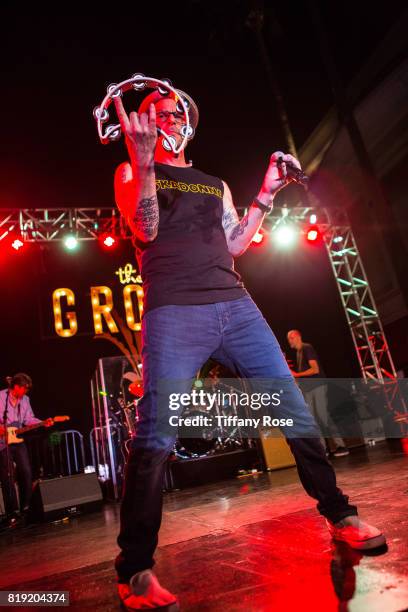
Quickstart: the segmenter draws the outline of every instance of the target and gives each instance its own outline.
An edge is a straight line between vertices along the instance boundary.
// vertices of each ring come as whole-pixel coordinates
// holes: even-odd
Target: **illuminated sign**
[[[121,284],[127,284],[131,282],[134,283],[142,283],[142,280],[140,276],[136,276],[137,272],[129,262],[123,268],[121,267],[114,273],[119,276],[119,280]]]
[[[115,273],[119,278],[119,282],[124,285],[122,293],[127,326],[131,331],[141,331],[141,318],[143,311],[143,289],[141,285],[141,277],[137,275],[132,265],[128,263],[124,267],[120,267]],[[54,327],[57,334],[61,337],[66,338],[74,336],[78,330],[78,323],[75,308],[75,293],[68,287],[54,289],[52,296],[52,300],[54,319]],[[90,294],[95,334],[105,334],[104,324],[112,335],[120,332],[112,314],[114,307],[112,290],[106,285],[90,286]],[[135,313],[133,295],[137,304],[137,317]]]

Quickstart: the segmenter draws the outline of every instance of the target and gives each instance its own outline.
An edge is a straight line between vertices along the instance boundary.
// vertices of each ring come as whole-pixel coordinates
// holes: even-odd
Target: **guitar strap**
[[[9,396],[9,390],[8,388],[6,395],[6,400],[5,407],[3,415],[3,423],[5,427],[6,425],[8,414]]]
[[[10,390],[8,389],[6,394],[6,398],[5,409],[3,415],[3,424],[6,426],[7,421],[8,417],[9,397]],[[19,400],[17,405],[18,417],[19,423],[22,424],[21,421],[21,401]]]

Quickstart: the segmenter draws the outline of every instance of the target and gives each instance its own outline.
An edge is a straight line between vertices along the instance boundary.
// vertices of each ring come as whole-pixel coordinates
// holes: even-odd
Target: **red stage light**
[[[320,233],[317,227],[318,226],[310,226],[307,231],[306,233],[306,237],[309,242],[316,242],[320,236]]]
[[[107,249],[111,249],[116,247],[117,245],[117,241],[113,234],[109,233],[105,232],[107,233],[100,234],[99,237],[99,241],[102,248]]]
[[[265,234],[263,230],[261,229],[259,229],[252,239],[251,244],[256,245],[258,245],[262,243],[265,237]]]
[[[15,239],[12,243],[12,245],[11,246],[17,251],[24,246],[24,242],[23,241],[19,239]]]
[[[109,247],[108,248],[112,247],[115,243],[115,239],[111,236],[110,235],[106,236],[103,242],[105,246]]]

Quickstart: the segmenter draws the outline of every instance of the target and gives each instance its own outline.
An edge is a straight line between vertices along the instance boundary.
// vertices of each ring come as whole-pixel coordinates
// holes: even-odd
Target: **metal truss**
[[[112,232],[123,237],[131,236],[127,233],[126,226],[116,208],[108,207],[100,208],[70,208],[42,209],[0,210],[0,241],[11,235],[20,238],[26,242],[39,242],[62,241],[68,234],[73,235],[80,241],[85,240],[96,240],[103,232]]]
[[[385,404],[392,413],[394,421],[399,422],[403,431],[403,423],[408,424],[408,410],[398,381],[395,367],[381,321],[358,248],[346,213],[341,208],[329,208],[298,207],[289,209],[284,207],[276,210],[268,219],[273,231],[285,224],[292,224],[306,228],[310,226],[310,215],[315,214],[317,218],[316,225],[323,238],[336,282],[354,345],[363,380],[372,388],[376,388],[384,394]]]
[[[332,268],[355,346],[361,371],[365,379],[387,380],[396,378],[396,370],[388,346],[383,329],[359,251],[350,226],[343,222],[329,225],[324,234],[325,242]]]
[[[324,234],[326,247],[356,351],[361,372],[366,382],[379,383],[384,394],[386,406],[393,412],[394,421],[401,423],[401,430],[403,430],[403,423],[408,424],[408,413],[407,406],[400,388],[395,367],[381,321],[358,248],[352,231],[345,214],[334,213]]]
[[[376,305],[356,242],[346,214],[342,209],[298,206],[291,208],[284,206],[274,208],[273,212],[265,218],[264,226],[267,231],[272,232],[287,224],[303,229],[310,225],[310,215],[315,214],[317,218],[316,226],[323,237],[354,345],[362,376],[367,383],[371,381],[382,386],[385,393],[387,404],[393,411],[395,421],[408,423],[407,407],[398,388],[396,371]],[[117,209],[112,207],[65,209],[40,209],[4,210],[0,211],[0,242],[10,234],[18,234],[24,241],[39,242],[61,241],[69,234],[73,234],[79,240],[97,240],[103,232],[110,232],[125,239],[130,239],[131,235]]]

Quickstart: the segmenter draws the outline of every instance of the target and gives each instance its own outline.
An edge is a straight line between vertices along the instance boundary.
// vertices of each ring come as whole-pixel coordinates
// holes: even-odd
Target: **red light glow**
[[[251,243],[254,245],[259,245],[264,241],[265,235],[262,229],[259,229],[252,239]]]
[[[24,243],[19,239],[15,239],[12,243],[12,247],[17,251],[24,246]]]
[[[307,241],[311,242],[315,242],[319,239],[320,235],[320,234],[319,230],[317,226],[310,226],[307,230],[306,235]]]
[[[110,236],[106,236],[105,241],[104,239],[103,244],[106,244],[107,247],[110,247],[114,245],[115,243],[115,239]]]

